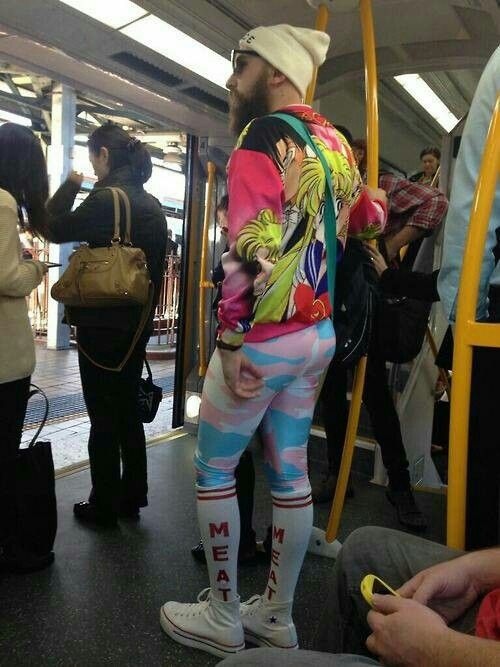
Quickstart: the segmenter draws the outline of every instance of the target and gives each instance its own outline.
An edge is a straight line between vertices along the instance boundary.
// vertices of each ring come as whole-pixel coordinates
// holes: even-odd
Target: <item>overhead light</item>
[[[26,88],[21,87],[17,87],[19,92],[22,97],[31,98],[36,98],[37,94],[33,91]]]
[[[98,126],[100,125],[100,122],[92,115],[88,112],[86,111],[82,111],[76,116],[79,118],[91,124]]]
[[[32,127],[32,121],[28,118],[6,111],[0,109],[0,124],[4,124],[5,122],[9,122],[16,123],[23,126],[28,127]]]
[[[22,75],[12,77],[13,84],[20,85],[31,85],[32,81],[31,82],[31,77],[23,75]]]
[[[63,3],[73,8],[114,29],[117,29],[147,14],[147,11],[135,3],[128,0],[113,0],[111,3],[104,0],[59,0]]]
[[[4,81],[0,81],[0,91],[3,92],[10,94],[12,94],[12,90],[8,84]]]
[[[163,158],[165,165],[166,165],[172,168],[182,167],[184,161],[182,149],[177,142],[169,142],[166,147]]]
[[[231,62],[214,51],[161,19],[153,15],[149,15],[122,28],[120,32],[204,78],[224,88],[232,72]]]
[[[394,77],[397,82],[407,91],[409,95],[419,103],[434,119],[442,128],[449,132],[455,127],[459,120],[436,94],[431,88],[422,78],[419,74],[407,74]]]

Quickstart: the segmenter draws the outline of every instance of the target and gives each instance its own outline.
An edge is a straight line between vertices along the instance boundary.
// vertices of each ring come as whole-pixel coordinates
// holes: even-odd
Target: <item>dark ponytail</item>
[[[47,232],[46,215],[45,205],[48,198],[48,179],[46,163],[42,148],[39,140],[29,128],[13,123],[5,123],[0,128],[0,187],[10,193],[17,203],[20,212],[19,219],[21,227],[29,230],[34,236],[45,237]],[[28,225],[25,225],[24,211],[27,215]]]
[[[88,140],[88,149],[97,156],[103,146],[109,153],[109,162],[110,172],[127,165],[131,167],[134,175],[143,185],[150,177],[152,173],[152,162],[149,152],[143,143],[139,140],[132,137],[119,126],[113,123],[107,123],[94,131],[90,136]]]

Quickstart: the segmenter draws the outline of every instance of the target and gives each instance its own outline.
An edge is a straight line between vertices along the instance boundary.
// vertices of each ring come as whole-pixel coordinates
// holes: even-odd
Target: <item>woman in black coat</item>
[[[79,349],[79,363],[83,392],[91,424],[88,446],[92,481],[92,489],[88,502],[75,503],[74,512],[78,519],[102,525],[115,525],[118,516],[138,516],[140,508],[147,505],[147,467],[144,429],[138,411],[137,398],[146,345],[152,330],[152,321],[162,282],[167,239],[167,225],[159,202],[143,189],[152,172],[151,158],[144,145],[116,125],[110,123],[95,130],[88,140],[89,156],[98,180],[90,194],[76,210],[71,211],[83,177],[73,172],[48,203],[50,241],[57,243],[83,241],[94,247],[108,246],[113,236],[114,214],[112,194],[108,187],[115,186],[125,191],[131,203],[131,242],[144,251],[154,290],[154,300],[149,319],[126,364],[120,372],[104,370],[93,363],[116,368],[125,357],[139,325],[143,308],[134,306],[106,308],[65,308],[66,323],[76,326]]]

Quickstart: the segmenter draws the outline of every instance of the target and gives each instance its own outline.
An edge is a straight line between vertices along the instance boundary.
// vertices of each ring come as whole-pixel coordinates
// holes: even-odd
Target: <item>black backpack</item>
[[[361,357],[367,354],[371,338],[373,317],[375,305],[378,298],[377,275],[364,249],[362,241],[354,238],[348,238],[344,254],[337,267],[335,290],[335,301],[333,321],[336,335],[336,343],[335,362],[345,368],[350,368],[355,366]]]

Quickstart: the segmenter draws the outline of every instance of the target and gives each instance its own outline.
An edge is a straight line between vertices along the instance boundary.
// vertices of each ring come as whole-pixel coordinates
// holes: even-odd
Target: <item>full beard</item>
[[[253,120],[270,112],[270,108],[267,90],[265,83],[265,78],[264,76],[256,82],[252,91],[246,97],[235,91],[231,91],[230,98],[230,105],[229,126],[232,133],[239,136],[248,123]]]

